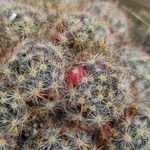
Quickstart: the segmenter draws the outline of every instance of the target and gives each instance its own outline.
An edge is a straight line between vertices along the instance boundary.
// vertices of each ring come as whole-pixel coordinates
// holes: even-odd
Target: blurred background
[[[129,50],[127,55],[126,58],[131,64],[132,68],[140,78],[137,83],[137,85],[141,88],[143,97],[141,98],[146,99],[149,101],[150,93],[150,0],[119,0],[119,4],[122,9],[126,12],[130,21],[130,29],[131,43],[135,45],[134,46],[135,48]]]
[[[137,45],[138,43],[143,45],[145,52],[148,52],[146,53],[150,54],[150,0],[119,0],[120,5],[127,13],[129,17],[130,18],[132,19],[131,32],[131,36],[136,42]]]

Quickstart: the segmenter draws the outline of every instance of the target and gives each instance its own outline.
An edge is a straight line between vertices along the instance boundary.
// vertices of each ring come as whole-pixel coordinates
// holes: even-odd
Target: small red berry
[[[105,139],[106,139],[110,136],[111,132],[111,128],[109,124],[104,124],[103,126],[102,124],[101,130],[102,138]]]
[[[72,68],[69,72],[67,76],[67,80],[69,83],[70,84],[74,86],[78,84],[77,83],[86,75],[86,69],[85,71],[84,67],[80,66],[76,66]]]

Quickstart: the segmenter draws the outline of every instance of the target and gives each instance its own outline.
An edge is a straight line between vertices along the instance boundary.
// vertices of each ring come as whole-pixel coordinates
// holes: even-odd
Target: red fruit
[[[81,66],[76,66],[70,70],[67,76],[67,80],[69,83],[70,84],[74,86],[78,84],[77,83],[86,75],[86,70]]]
[[[109,124],[104,124],[103,126],[102,124],[101,130],[102,138],[105,139],[106,139],[110,136],[111,132],[111,126],[110,128]]]

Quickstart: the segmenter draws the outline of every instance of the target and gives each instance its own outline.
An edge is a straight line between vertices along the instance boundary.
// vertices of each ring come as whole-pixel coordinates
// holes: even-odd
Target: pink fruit
[[[76,66],[74,67],[69,71],[67,76],[67,80],[69,83],[70,84],[74,86],[78,84],[77,83],[86,75],[86,70],[83,68],[85,67],[83,67],[79,65],[80,66]]]

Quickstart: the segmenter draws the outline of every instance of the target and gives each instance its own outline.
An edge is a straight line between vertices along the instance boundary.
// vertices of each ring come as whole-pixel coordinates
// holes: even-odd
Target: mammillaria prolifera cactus
[[[121,56],[124,46],[126,37],[126,33],[128,28],[126,18],[119,8],[117,8],[116,4],[109,1],[97,1],[97,0],[85,2],[80,1],[75,1],[73,6],[69,0],[59,2],[55,1],[43,1],[39,4],[41,15],[37,16],[35,9],[39,5],[35,5],[34,1],[28,2],[23,2],[22,6],[27,5],[29,9],[29,18],[33,15],[34,19],[31,27],[36,28],[36,19],[38,23],[38,28],[35,35],[29,27],[27,31],[31,33],[20,39],[17,45],[14,49],[11,57],[6,63],[2,63],[0,67],[0,150],[11,150],[101,150],[137,150],[135,149],[143,150],[148,143],[150,135],[150,119],[147,107],[141,109],[138,91],[135,84],[136,78],[126,61]],[[24,13],[26,8],[19,5],[15,7],[22,8]],[[12,34],[18,36],[14,31]],[[12,20],[17,24],[17,20]],[[52,8],[51,12],[48,8]],[[112,10],[107,8],[112,7]],[[22,30],[23,33],[27,33]]]

